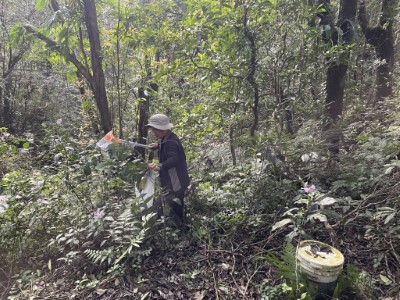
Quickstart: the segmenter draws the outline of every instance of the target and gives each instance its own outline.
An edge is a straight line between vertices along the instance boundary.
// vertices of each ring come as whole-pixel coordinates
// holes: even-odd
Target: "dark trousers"
[[[166,194],[162,194],[157,202],[157,213],[158,217],[164,216],[172,219],[178,226],[182,225],[184,216],[184,194],[164,193]]]

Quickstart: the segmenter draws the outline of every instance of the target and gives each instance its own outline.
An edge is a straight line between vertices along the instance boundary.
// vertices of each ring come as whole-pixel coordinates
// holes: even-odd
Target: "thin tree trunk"
[[[232,162],[235,167],[237,164],[237,160],[235,147],[234,142],[234,128],[233,124],[230,124],[229,129],[229,140],[230,150],[232,158]],[[238,106],[236,103],[233,107],[233,109],[232,114],[235,115],[237,111]]]
[[[12,87],[12,73],[14,69],[18,62],[22,59],[26,49],[24,48],[20,49],[18,54],[14,56],[13,51],[10,47],[9,52],[9,60],[6,68],[4,63],[3,66],[3,71],[2,78],[5,83],[4,87],[0,87],[0,106],[1,104],[0,111],[1,114],[0,119],[0,126],[4,126],[8,128],[12,133],[13,127],[13,114],[12,105],[11,101],[13,96]]]
[[[94,0],[83,0],[85,23],[87,28],[90,45],[91,55],[91,61],[93,73],[92,81],[89,81],[99,110],[101,125],[104,133],[106,133],[112,129],[112,124],[111,115],[109,111],[105,83],[105,78],[102,63],[102,55],[99,31],[97,19],[97,13]]]
[[[86,118],[87,117],[92,129],[95,134],[99,134],[100,133],[98,116],[96,112],[94,107],[90,106],[89,108],[84,110],[85,114]],[[78,79],[77,84],[80,93],[80,97],[83,103],[88,97],[92,97],[90,95],[86,93],[87,89],[85,87],[85,81],[81,73],[76,71],[76,75]]]
[[[148,130],[145,126],[148,122],[150,106],[151,103],[154,99],[154,95],[158,94],[159,85],[153,82],[149,82],[149,88],[145,89],[143,87],[139,89],[139,96],[140,100],[139,107],[139,117],[137,125],[138,139],[138,143],[147,143]],[[152,75],[151,59],[147,56],[145,58],[146,77],[151,79]],[[160,52],[157,50],[154,59],[156,62],[160,62]],[[145,159],[145,149],[141,148],[138,150]],[[154,154],[153,152],[150,152],[150,156]],[[149,157],[149,160],[153,159]],[[147,91],[147,93],[144,92]]]
[[[149,95],[145,93],[145,89],[142,87],[140,88],[139,89],[139,110],[138,114],[139,116],[137,126],[138,138],[138,142],[141,143],[146,144],[148,130],[145,126],[145,123],[146,125],[148,120],[149,104]],[[144,159],[145,157],[145,149],[141,148],[136,150],[141,154]]]
[[[13,77],[9,76],[5,78],[5,83],[3,91],[3,100],[4,104],[3,111],[4,115],[3,116],[4,126],[7,127],[9,132],[13,133],[13,124],[12,126],[13,119],[12,98],[12,90],[11,92],[12,86],[12,78]]]
[[[249,70],[246,79],[249,83],[252,89],[253,93],[253,102],[252,106],[253,114],[253,123],[251,127],[250,132],[251,137],[255,137],[255,133],[258,128],[259,118],[258,108],[259,104],[259,88],[255,78],[256,67],[257,61],[257,49],[255,37],[253,32],[249,29],[247,25],[248,21],[247,13],[248,9],[245,10],[245,15],[243,19],[244,33],[250,45],[250,50],[251,52]]]

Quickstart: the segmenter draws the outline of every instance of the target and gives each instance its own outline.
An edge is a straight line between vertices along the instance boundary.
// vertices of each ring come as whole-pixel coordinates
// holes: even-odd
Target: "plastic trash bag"
[[[113,131],[110,131],[101,139],[96,143],[96,148],[100,148],[102,150],[106,150],[110,144],[111,145],[113,143],[121,143],[121,140],[113,135]]]
[[[138,143],[136,142],[127,141],[119,138],[113,135],[113,131],[110,131],[101,139],[96,143],[96,148],[100,148],[102,150],[107,150],[108,146],[112,144],[113,143],[118,143],[127,145],[131,147],[131,148],[138,147],[146,148],[147,150],[148,146],[147,145]]]
[[[156,172],[153,170],[148,170],[145,174],[142,179],[143,186],[142,190],[139,190],[136,186],[136,197],[141,198],[142,200],[140,207],[141,205],[141,210],[143,210],[149,208],[153,206],[153,197],[155,189]]]

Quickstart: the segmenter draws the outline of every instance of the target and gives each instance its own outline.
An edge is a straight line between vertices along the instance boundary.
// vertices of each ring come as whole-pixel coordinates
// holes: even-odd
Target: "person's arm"
[[[151,150],[157,150],[159,145],[157,144],[159,143],[152,143],[148,145],[148,148]]]
[[[151,170],[158,171],[160,171],[161,167],[161,164],[158,164],[153,162],[148,164],[148,168]]]
[[[158,165],[161,165],[153,162],[150,163],[148,163],[148,168],[151,170],[158,171],[160,170],[160,166]],[[158,143],[152,143],[148,145],[148,147],[149,149],[155,151],[153,150],[157,150],[159,146]]]
[[[167,141],[165,147],[166,154],[167,156],[167,160],[163,161],[162,164],[161,164],[157,166],[161,169],[165,169],[167,170],[174,167],[178,165],[179,161],[179,155],[180,147],[177,141]]]

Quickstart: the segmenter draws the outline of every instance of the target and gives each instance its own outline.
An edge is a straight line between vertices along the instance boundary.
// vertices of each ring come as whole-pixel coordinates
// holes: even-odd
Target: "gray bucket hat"
[[[173,125],[173,124],[170,123],[168,118],[166,115],[162,114],[156,114],[152,116],[151,116],[149,120],[149,124],[148,124],[144,126],[151,127],[161,130],[168,130],[172,129]]]

